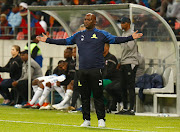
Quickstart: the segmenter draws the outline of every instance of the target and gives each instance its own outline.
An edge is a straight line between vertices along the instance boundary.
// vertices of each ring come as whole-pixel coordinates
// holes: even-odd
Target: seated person
[[[116,110],[116,106],[117,102],[121,102],[120,93],[121,89],[120,91],[120,85],[119,81],[120,83],[119,75],[120,75],[118,70],[116,69],[118,62],[115,56],[110,53],[109,51],[110,45],[106,43],[104,47],[104,51],[103,55],[105,59],[105,64],[103,72],[103,80],[104,90],[104,94],[108,102],[107,103],[106,109],[110,111],[113,110],[113,111]],[[108,96],[109,94],[110,96],[110,97]],[[105,85],[106,83],[106,87]]]
[[[23,100],[22,104],[23,102],[23,104],[27,102],[28,100],[28,51],[26,50],[24,51],[22,51],[20,55],[23,62],[22,71],[21,77],[17,80],[12,83],[12,85],[17,91],[22,98]],[[35,59],[30,58],[31,60],[31,77],[33,81],[35,78],[42,77],[42,72],[41,68],[37,62],[35,61],[33,60]]]
[[[10,104],[10,101],[13,105],[14,100],[11,95],[8,89],[8,88],[12,88],[12,82],[17,80],[21,77],[22,69],[22,61],[19,55],[20,49],[21,48],[17,45],[13,45],[11,49],[11,51],[12,59],[11,57],[9,61],[4,67],[0,67],[0,72],[9,72],[10,74],[10,79],[3,79],[3,80],[0,84],[0,93],[3,97],[4,98],[3,105],[7,105]]]
[[[62,96],[63,99],[64,97],[64,91],[63,87],[60,87],[60,82],[64,81],[66,79],[65,75],[62,75],[58,76],[54,74],[54,75],[47,76],[38,78],[36,79],[39,80],[38,88],[36,91],[34,88],[35,93],[31,101],[22,107],[24,108],[28,108],[34,105],[36,101],[37,101],[39,97],[41,97],[39,101],[39,103],[38,103],[33,107],[31,108],[34,108],[39,109],[43,104],[45,100],[53,88]]]
[[[70,101],[72,97],[73,91],[74,80],[73,80],[68,84],[67,89],[65,93],[65,96],[61,102],[57,104],[51,106],[54,108],[58,110],[67,109],[68,109],[68,108],[70,105]]]
[[[64,76],[61,77],[61,75],[65,75],[67,73],[63,70],[67,68],[64,67],[67,67],[67,63],[63,62],[65,61],[62,61],[62,60],[58,62],[58,65],[55,69],[53,73],[53,75],[45,76],[37,78],[34,81],[33,79],[32,85],[34,93],[35,93],[31,101],[22,107],[24,108],[28,108],[34,105],[35,103],[42,94],[43,94],[44,88],[46,88],[47,89],[46,90],[50,90],[48,93],[48,91],[44,93],[47,96],[51,90],[49,88],[50,88],[54,89],[53,88],[62,96],[62,98],[64,97],[64,93],[65,93],[63,88],[60,87],[60,85],[56,85],[59,84],[60,84],[57,79],[61,79],[62,78],[63,80]],[[54,86],[49,85],[50,84],[54,81],[58,81],[54,83],[56,84],[54,84],[51,84]],[[47,84],[48,86],[47,86],[46,86],[46,82]],[[47,88],[46,87],[49,87]],[[39,107],[39,104],[38,105]]]

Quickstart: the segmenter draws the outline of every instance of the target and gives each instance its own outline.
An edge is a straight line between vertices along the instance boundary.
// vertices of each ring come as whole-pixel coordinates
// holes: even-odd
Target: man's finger
[[[139,31],[137,30],[134,32],[137,33]]]

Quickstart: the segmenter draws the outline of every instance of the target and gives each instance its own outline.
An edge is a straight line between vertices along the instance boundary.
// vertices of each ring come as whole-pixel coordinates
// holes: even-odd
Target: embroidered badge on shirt
[[[93,38],[98,39],[98,38],[95,33],[94,33],[91,38]]]

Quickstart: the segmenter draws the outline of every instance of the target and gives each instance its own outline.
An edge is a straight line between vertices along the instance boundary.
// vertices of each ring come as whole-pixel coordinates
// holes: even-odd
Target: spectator
[[[171,18],[174,19],[172,18],[178,19],[179,22],[180,20],[180,1],[172,0],[168,0],[167,10],[166,15],[167,18]]]
[[[31,42],[30,46],[31,52],[31,56],[40,66],[41,67],[42,67],[43,59],[41,51],[38,45],[39,42],[36,38],[37,35],[32,35],[31,38]],[[27,43],[24,49],[27,50],[28,50],[28,43]]]
[[[126,43],[122,44],[122,52],[120,64],[121,64],[120,69],[121,74],[122,92],[123,109],[116,114],[136,115],[135,114],[134,110],[135,98],[135,81],[136,73],[138,65],[138,47],[135,40],[134,41],[130,41]],[[133,32],[131,28],[130,27],[131,23],[130,19],[126,17],[122,17],[120,21],[121,21],[121,26],[124,31],[122,35],[123,37],[127,36],[132,35]],[[129,94],[130,107],[129,110],[127,104],[128,100],[127,91]]]
[[[27,26],[28,28],[27,21],[27,6],[29,6],[25,3],[23,2],[19,4],[20,12],[21,17],[22,15],[22,20],[20,26],[22,29],[22,33],[23,31],[24,35],[27,35],[28,31]],[[35,19],[35,15],[31,12],[31,26],[30,24],[31,28],[35,29],[34,30],[34,34],[39,35],[46,32],[44,30],[37,19]]]
[[[23,99],[22,104],[26,104],[27,100],[28,101],[28,51],[26,50],[24,51],[22,51],[21,54],[21,58],[23,62],[22,73],[20,78],[12,83],[12,85],[17,91],[22,98]],[[42,76],[42,71],[40,67],[37,62],[35,62],[32,58],[29,58],[30,59],[31,59],[31,77],[33,81],[35,79]]]
[[[163,18],[164,16],[165,18],[167,9],[168,1],[169,0],[161,0],[160,14]]]
[[[1,9],[1,14],[5,14],[8,20],[8,18],[11,12],[11,7],[9,5],[5,4],[4,4]]]
[[[15,4],[14,6],[13,4],[12,11],[9,16],[8,19],[8,23],[12,26],[12,30],[15,31],[15,28],[19,26],[20,26],[21,22],[22,19],[20,14],[18,5]]]
[[[5,14],[1,14],[0,17],[0,23],[1,21],[0,26],[0,39],[11,39],[12,37],[12,29],[10,24],[8,24],[7,17]]]
[[[45,6],[46,4],[44,1],[40,0],[36,0],[30,5],[35,6]]]
[[[42,12],[38,11],[36,13],[36,19],[37,19],[44,30],[46,33],[47,31],[47,24],[44,20],[44,15],[43,17]]]
[[[0,72],[9,72],[10,74],[10,79],[3,79],[3,80],[0,84],[0,92],[4,99],[3,104],[6,105],[10,104],[11,101],[12,105],[14,101],[13,100],[12,96],[9,91],[8,88],[12,88],[12,82],[18,80],[20,78],[22,70],[22,61],[19,55],[20,49],[21,48],[17,45],[13,45],[11,49],[11,51],[12,59],[11,57],[9,61],[4,67],[0,67]]]

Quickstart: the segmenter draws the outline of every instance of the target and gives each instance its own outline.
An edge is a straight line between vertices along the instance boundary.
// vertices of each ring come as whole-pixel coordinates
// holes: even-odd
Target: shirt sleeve
[[[104,39],[105,43],[114,44],[118,44],[123,43],[134,40],[132,36],[133,35],[126,37],[118,37],[113,35],[108,32],[104,31],[101,32],[105,35],[105,41]]]
[[[73,35],[65,39],[53,39],[47,38],[46,43],[60,45],[71,45],[75,44],[75,37],[78,33],[79,32],[76,33]]]

